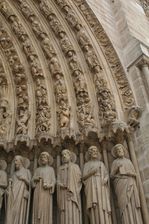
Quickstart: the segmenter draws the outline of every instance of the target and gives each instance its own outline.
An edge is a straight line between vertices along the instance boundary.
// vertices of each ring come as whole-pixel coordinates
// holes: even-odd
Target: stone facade
[[[106,3],[102,1],[98,2],[88,0],[88,3],[98,18],[105,30],[114,46],[121,61],[125,70],[136,100],[138,105],[143,109],[142,116],[140,122],[140,129],[136,133],[136,150],[138,161],[147,201],[149,200],[149,184],[148,179],[149,177],[147,173],[149,168],[148,161],[148,152],[149,145],[148,131],[149,133],[148,114],[149,110],[148,106],[149,102],[148,93],[148,77],[149,73],[148,68],[148,59],[149,53],[148,49],[149,45],[148,35],[149,31],[149,23],[148,18],[145,14],[149,6],[149,2],[141,0],[132,0],[128,3],[120,0],[106,1]]]
[[[32,206],[34,200],[30,197],[33,191],[30,183],[31,175],[37,192],[41,193],[42,203],[45,199],[44,190],[50,189],[54,198],[54,203],[45,202],[54,212],[53,219],[48,215],[45,221],[39,224],[43,224],[51,220],[55,224],[60,222],[63,224],[71,222],[66,218],[70,215],[79,222],[94,224],[100,219],[105,224],[111,223],[116,224],[122,222],[120,215],[121,207],[116,199],[117,194],[110,178],[111,169],[114,159],[112,152],[113,146],[117,144],[123,144],[127,150],[127,161],[134,170],[133,176],[137,179],[134,186],[137,190],[140,211],[137,210],[139,223],[148,224],[149,190],[149,134],[149,58],[149,41],[148,37],[149,29],[148,12],[147,14],[148,1],[131,0],[127,1],[117,0],[98,1],[94,0],[73,0],[69,1],[63,0],[1,0],[0,5],[0,124],[0,147],[2,164],[1,169],[7,171],[8,181],[2,188],[2,193],[6,198],[2,203],[2,211],[0,215],[0,223],[4,223],[4,218],[8,224],[13,210],[17,210],[15,203],[10,205],[10,195],[5,194],[6,184],[10,193],[12,188],[17,192],[10,177],[22,172],[24,177],[20,180],[25,182],[25,187],[30,195],[27,199],[28,209],[23,211],[27,216],[19,216],[17,224],[31,222],[33,216],[37,218],[33,211],[42,210],[36,206]],[[77,180],[73,175],[82,175],[88,149],[91,145],[99,149],[102,162],[95,164],[102,164],[107,173],[106,186],[104,190],[110,193],[107,200],[107,220],[96,214],[88,216],[86,210],[86,196],[83,188],[79,187],[79,190],[73,186],[71,192],[78,198],[66,203],[66,196],[69,192],[69,185]],[[42,179],[46,181],[48,177],[48,172],[55,172],[56,178],[60,175],[63,169],[70,169],[72,173],[72,178],[66,170],[65,176],[71,183],[63,186],[64,197],[62,197],[65,205],[58,205],[55,200],[61,190],[61,182],[54,192],[55,176],[51,188],[50,181],[42,185]],[[42,173],[43,177],[34,178],[44,165],[44,157],[42,165],[38,164],[38,157],[45,153],[48,159],[50,155],[53,160],[52,169],[50,166]],[[68,161],[61,165],[61,153],[64,158],[64,149],[68,149],[66,155],[70,157]],[[62,217],[68,203],[72,208],[71,213],[67,211],[66,216]],[[30,167],[23,165],[24,157],[30,160]],[[76,156],[75,162],[71,160],[71,153]],[[127,177],[127,172],[123,170],[119,173]],[[94,171],[90,175],[102,174]],[[40,183],[36,188],[36,181]],[[74,200],[78,207],[74,207]]]

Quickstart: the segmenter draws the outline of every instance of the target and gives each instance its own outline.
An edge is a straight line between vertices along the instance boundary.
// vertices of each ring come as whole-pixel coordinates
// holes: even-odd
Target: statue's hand
[[[41,177],[38,176],[33,178],[34,182],[39,182],[41,178]]]
[[[26,180],[23,176],[19,176],[19,180],[23,181],[27,181]]]

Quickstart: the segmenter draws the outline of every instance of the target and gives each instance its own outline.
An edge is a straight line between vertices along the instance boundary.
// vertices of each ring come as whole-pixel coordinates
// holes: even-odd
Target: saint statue
[[[52,224],[53,220],[52,216],[53,210],[53,196],[56,180],[55,181],[55,176],[54,169],[50,166],[53,162],[53,159],[51,155],[47,152],[43,152],[40,154],[39,161],[39,166],[35,171],[32,181],[32,185],[34,189],[33,209],[33,211],[32,224]]]
[[[5,171],[7,167],[7,162],[6,164],[5,160],[0,160],[0,213],[1,215],[1,211],[3,203],[3,201],[5,192],[5,188],[6,189],[8,184],[7,179],[7,175],[6,171]]]
[[[111,210],[108,184],[108,180],[109,178],[108,173],[104,164],[101,160],[101,156],[96,146],[90,146],[86,154],[86,159],[89,161],[85,163],[83,173],[83,180],[85,187],[86,202],[87,212],[89,216],[90,224],[100,224],[98,223],[106,224],[110,224],[112,223],[111,218]]]
[[[7,215],[6,224],[25,224],[28,219],[29,206],[30,190],[29,192],[31,177],[30,171],[26,168],[28,168],[30,163],[28,159],[23,157],[19,155],[16,155],[14,159],[15,171],[13,172],[12,179],[9,180],[8,200],[7,205]]]
[[[118,144],[113,147],[112,152],[113,155],[116,159],[113,161],[111,169],[111,177],[113,180],[114,187],[117,198],[119,210],[120,210],[120,223],[125,224],[143,224],[143,222],[140,207],[140,202],[139,195],[137,187],[136,173],[133,165],[130,159],[125,158],[125,156],[127,152],[124,146],[120,144]]]
[[[81,172],[79,167],[76,163],[75,165],[76,158],[75,154],[68,150],[69,149],[64,149],[62,152],[62,161],[63,165],[60,166],[58,170],[57,182],[58,186],[58,190],[57,194],[58,198],[58,205],[60,212],[60,224],[81,224],[81,208],[80,191],[82,186],[81,181]]]

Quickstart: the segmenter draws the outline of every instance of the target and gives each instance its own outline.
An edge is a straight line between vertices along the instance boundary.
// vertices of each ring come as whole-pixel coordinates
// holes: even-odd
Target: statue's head
[[[126,151],[125,147],[121,144],[117,144],[113,147],[112,152],[112,153],[114,157],[123,158],[125,156],[126,152]]]
[[[67,149],[64,149],[62,152],[62,161],[63,163],[67,163],[71,161],[71,151]]]
[[[22,156],[18,155],[16,155],[14,159],[15,167],[17,170],[24,166],[24,158]]]
[[[62,154],[61,152],[62,158],[62,163],[69,163],[70,162],[75,163],[77,159],[76,154],[68,149],[66,149],[62,150]]]
[[[47,152],[43,152],[40,154],[39,161],[38,159],[39,166],[41,166],[52,165],[53,163],[53,157]]]
[[[88,148],[88,152],[90,159],[98,159],[99,155],[99,152],[96,146],[91,146]]]
[[[50,161],[50,156],[48,152],[42,152],[40,155],[39,160],[39,164],[42,166],[48,165]]]

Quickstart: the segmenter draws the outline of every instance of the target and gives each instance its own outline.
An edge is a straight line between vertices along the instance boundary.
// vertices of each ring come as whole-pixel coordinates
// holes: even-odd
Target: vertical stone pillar
[[[127,136],[127,142],[131,158],[132,161],[136,171],[139,185],[140,197],[141,205],[142,209],[142,213],[144,222],[144,224],[148,224],[149,218],[149,216],[146,202],[143,188],[141,179],[139,169],[137,160],[134,148],[134,145],[132,140],[132,136],[128,135]]]
[[[136,65],[139,69],[141,74],[142,80],[144,84],[146,92],[147,96],[148,94],[148,100],[149,98],[149,59],[146,57],[142,57]]]

